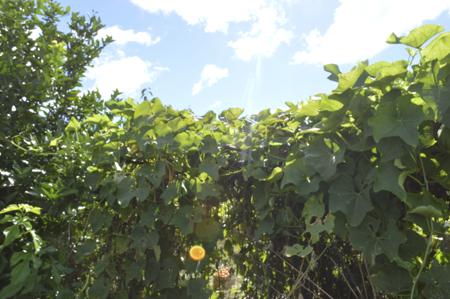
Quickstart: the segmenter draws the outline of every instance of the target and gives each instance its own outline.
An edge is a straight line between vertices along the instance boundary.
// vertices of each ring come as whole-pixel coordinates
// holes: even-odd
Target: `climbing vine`
[[[121,99],[117,93],[104,102],[94,93],[80,97],[76,91],[80,77],[65,77],[56,72],[59,67],[73,68],[77,65],[63,57],[78,57],[83,63],[75,73],[80,74],[108,41],[93,41],[100,26],[96,18],[89,21],[74,14],[72,21],[80,32],[78,38],[58,32],[55,26],[41,24],[48,32],[34,42],[24,34],[20,43],[25,54],[36,42],[49,60],[45,73],[56,80],[41,80],[41,89],[22,89],[32,82],[25,76],[16,84],[11,72],[22,65],[9,63],[12,39],[22,35],[1,35],[0,88],[8,101],[2,102],[2,121],[8,124],[1,129],[0,225],[4,234],[0,238],[0,298],[234,298],[376,298],[450,298],[449,285],[450,95],[450,34],[437,25],[424,25],[401,37],[391,34],[388,43],[405,45],[409,55],[405,61],[361,63],[343,74],[337,65],[326,65],[325,69],[337,86],[330,94],[319,94],[304,102],[287,104],[288,108],[243,117],[243,109],[232,108],[217,114],[209,112],[202,116],[163,105],[159,99]],[[50,1],[24,1],[31,15],[42,13],[56,23],[55,15],[69,13]],[[1,28],[22,29],[10,1],[2,1]],[[36,111],[50,97],[57,102],[47,111]],[[50,31],[59,46],[44,40]],[[5,122],[13,117],[21,117],[18,123]]]

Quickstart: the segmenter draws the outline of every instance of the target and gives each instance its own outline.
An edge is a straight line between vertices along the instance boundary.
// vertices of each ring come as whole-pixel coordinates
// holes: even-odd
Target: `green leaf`
[[[284,175],[281,184],[281,189],[288,185],[292,184],[297,187],[296,190],[299,195],[306,195],[312,192],[317,191],[319,187],[319,183],[320,179],[316,176],[313,176],[316,172],[314,168],[307,165],[306,160],[298,158],[298,159],[287,160],[284,170]]]
[[[76,248],[76,258],[77,262],[83,261],[81,260],[93,254],[95,251],[97,247],[96,241],[91,239],[87,239],[89,240],[86,240]]]
[[[325,209],[322,198],[319,196],[311,196],[305,203],[302,211],[302,215],[305,219],[306,223],[310,222],[313,218],[317,218],[317,217],[321,218],[324,214],[325,213]]]
[[[426,191],[420,193],[408,193],[406,203],[410,209],[408,213],[414,214],[418,214],[428,218],[435,217],[444,217],[443,211],[446,211],[447,209],[445,202],[441,199],[437,198],[432,194]]]
[[[21,211],[29,213],[33,213],[37,215],[40,215],[41,213],[41,208],[27,204],[10,204],[5,208],[1,210],[0,209],[0,214],[2,214],[14,211]]]
[[[209,157],[204,160],[203,160],[199,166],[199,171],[207,173],[209,176],[215,180],[218,180],[219,178],[219,166],[214,158]]]
[[[120,235],[116,235],[112,240],[114,251],[115,253],[120,254],[124,253],[125,252],[129,249],[130,238],[128,236]]]
[[[397,137],[387,137],[389,138],[384,138],[380,140],[376,146],[381,155],[381,162],[386,162],[394,160],[400,158],[408,152],[409,147],[401,138]]]
[[[11,280],[9,284],[2,288],[0,292],[0,298],[5,299],[10,298],[18,294],[24,288],[25,288],[28,282],[27,280],[31,274],[30,267],[30,263],[31,253],[15,253],[12,258],[10,263],[14,265],[11,274]],[[13,260],[17,260],[14,264]]]
[[[337,144],[329,144],[329,146],[325,143],[323,139],[316,139],[305,149],[304,154],[304,158],[307,166],[313,169],[324,179],[328,179],[332,177],[336,172],[336,166],[342,161],[343,157],[343,152],[338,148]]]
[[[276,167],[272,170],[271,174],[264,180],[271,182],[276,181],[282,176],[283,170],[281,167]]]
[[[298,256],[303,258],[307,256],[313,252],[313,248],[310,246],[309,245],[305,247],[299,244],[295,244],[291,246],[285,246],[284,249],[284,255],[287,257]]]
[[[344,105],[339,101],[326,98],[322,98],[324,99],[320,100],[320,111],[329,111],[331,112],[340,110]]]
[[[155,214],[157,210],[155,206],[155,205],[152,204],[147,207],[143,209],[141,209],[140,214],[140,219],[139,223],[142,225],[147,227],[148,228],[152,228],[154,223],[155,223],[156,218]]]
[[[105,115],[96,114],[98,115],[91,116],[87,118],[84,121],[84,123],[91,124],[97,124],[102,126],[111,125],[113,124],[109,117]]]
[[[329,111],[331,112],[339,110],[344,106],[340,101],[329,99],[324,94],[318,94],[322,99],[311,99],[306,102],[301,103],[301,107],[295,114],[296,118],[307,116],[317,116],[322,111]]]
[[[33,242],[33,245],[35,249],[35,252],[39,252],[41,250],[43,243],[43,241],[41,237],[37,234],[35,230],[30,230],[29,233],[31,234]]]
[[[161,270],[159,275],[158,276],[157,280],[159,288],[163,289],[168,288],[173,288],[176,286],[177,280],[179,273],[179,267],[176,258],[171,256],[170,256],[163,258],[160,264],[161,266]]]
[[[224,119],[228,121],[228,122],[232,122],[238,119],[239,117],[244,111],[242,108],[230,108],[230,109],[223,111],[219,116],[219,117]]]
[[[444,27],[437,25],[430,24],[426,24],[414,29],[406,36],[400,38],[400,43],[416,48],[419,48],[426,42],[431,38],[444,30]]]
[[[371,217],[366,217],[360,226],[356,227],[349,227],[349,235],[350,241],[353,247],[363,252],[372,264],[375,262],[375,257],[381,254],[385,255],[392,261],[398,257],[399,245],[406,242],[406,237],[404,233],[399,230],[394,220],[389,218],[386,229],[380,231],[380,221]]]
[[[200,222],[195,224],[194,232],[199,239],[203,241],[210,241],[214,240],[219,236],[221,232],[221,228],[219,223],[216,221],[212,219],[204,219]]]
[[[178,134],[177,134],[174,139],[178,144],[181,150],[188,150],[197,148],[200,144],[201,140],[201,137],[193,132],[182,132]]]
[[[209,135],[203,138],[201,148],[200,146],[200,151],[204,153],[208,153],[213,154],[218,152],[219,151],[217,142],[215,138]]]
[[[382,190],[391,192],[395,195],[400,199],[404,201],[406,198],[406,194],[405,190],[403,186],[405,178],[405,176],[403,172],[394,166],[393,162],[388,162],[382,164],[377,168],[375,181],[373,187],[374,191],[377,192],[382,191]]]
[[[408,62],[404,60],[399,60],[401,61],[396,61],[392,63],[383,61],[378,62],[373,64],[366,67],[366,72],[373,77],[376,77],[377,80],[380,80],[386,78],[394,77],[406,74],[407,70]]]
[[[411,288],[412,283],[411,282],[410,273],[406,270],[400,267],[394,263],[388,263],[383,265],[379,271],[372,275],[373,282],[378,289],[385,292],[393,294],[398,294],[402,292],[409,291]]]
[[[196,299],[206,299],[210,298],[211,292],[208,288],[208,282],[203,279],[199,278],[195,278],[193,279],[189,279],[187,289],[189,298]]]
[[[3,231],[3,233],[5,237],[3,243],[2,245],[1,243],[0,249],[2,249],[6,247],[16,240],[22,237],[22,233],[18,224],[7,227]]]
[[[297,117],[311,116],[315,116],[319,114],[320,110],[320,102],[317,100],[310,100],[301,104],[301,108],[297,111],[296,116]]]
[[[150,190],[149,186],[145,186],[143,187],[139,187],[135,189],[137,199],[142,202],[146,200],[150,194]]]
[[[96,279],[95,280],[93,284],[89,289],[88,291],[89,295],[89,298],[98,299],[105,299],[108,297],[109,291],[111,288],[111,282],[110,282],[102,276]]]
[[[156,98],[151,101],[144,101],[135,107],[134,118],[137,119],[140,117],[143,117],[152,116],[164,110],[164,107],[161,103],[159,99]]]
[[[364,73],[365,69],[367,65],[367,62],[364,62],[360,63],[350,71],[346,73],[344,73],[338,74],[339,82],[337,87],[335,91],[341,93],[355,86],[361,79]]]
[[[426,284],[423,291],[423,295],[427,298],[440,299],[445,299],[450,298],[450,280],[448,279],[450,276],[450,268],[448,264],[441,265],[434,263],[429,271],[425,272],[420,278],[421,282],[425,282]]]
[[[328,64],[324,65],[324,70],[330,73],[330,74],[327,78],[330,80],[338,82],[339,80],[338,76],[341,72],[338,66],[339,65],[333,64]]]
[[[395,33],[391,33],[387,39],[386,42],[390,44],[398,44],[399,42],[399,38]]]
[[[117,186],[117,201],[120,206],[125,208],[128,207],[128,206],[130,202],[135,196],[134,184],[134,180],[130,177],[119,177],[119,182]]]
[[[125,278],[125,282],[128,283],[132,280],[138,278],[139,280],[139,275],[142,270],[143,265],[142,265],[139,263],[135,262],[131,262],[124,265]]]
[[[184,205],[179,208],[175,213],[170,221],[170,224],[174,225],[179,228],[181,232],[185,235],[191,234],[193,232],[194,226],[194,222],[192,218],[192,213],[193,207],[189,205]]]
[[[144,251],[149,248],[153,248],[154,246],[158,245],[159,240],[159,236],[158,232],[154,231],[153,230],[149,232],[145,227],[141,226],[136,226],[131,234],[132,242],[131,246],[134,248],[143,250]]]
[[[429,62],[436,59],[440,60],[446,58],[450,53],[450,32],[446,32],[441,34],[427,45],[421,52],[422,56],[422,60],[424,63]]]
[[[355,185],[351,177],[347,176],[340,176],[337,180],[332,183],[329,190],[330,197],[329,201],[330,211],[334,213],[338,211],[342,212],[346,217],[351,226],[356,226],[360,225],[367,213],[373,209],[373,208],[368,189],[357,191],[354,186]]]
[[[112,221],[112,216],[105,211],[103,210],[97,209],[92,211],[90,215],[88,220],[91,226],[94,233],[96,233],[105,227],[109,227]]]
[[[78,132],[81,127],[79,122],[73,117],[72,117],[65,129],[66,134],[67,133]]]
[[[415,147],[418,143],[419,137],[418,125],[424,120],[424,115],[421,108],[411,102],[410,98],[406,97],[400,97],[393,101],[382,102],[377,109],[374,116],[368,120],[369,125],[373,128],[373,134],[375,141],[379,142],[381,138],[392,137],[399,137],[408,144]]]
[[[177,198],[178,198],[178,194],[179,192],[177,183],[174,181],[170,183],[161,195],[161,197],[166,205],[170,204],[171,202]]]
[[[426,205],[428,206],[419,206],[409,211],[409,213],[418,214],[431,218],[432,217],[440,217],[442,216],[442,212],[434,207],[430,205]]]
[[[275,224],[273,219],[269,215],[262,220],[260,221],[258,226],[254,234],[254,239],[256,240],[260,239],[263,234],[270,234],[273,232],[274,224]]]
[[[303,208],[302,215],[304,218],[306,226],[305,232],[310,233],[310,243],[313,244],[319,241],[320,235],[325,232],[331,233],[334,227],[334,216],[329,214],[324,218],[325,208],[323,201],[322,196],[311,196],[305,204]]]
[[[153,248],[154,254],[157,262],[161,261],[160,260],[161,254],[161,249],[159,245],[155,245]]]

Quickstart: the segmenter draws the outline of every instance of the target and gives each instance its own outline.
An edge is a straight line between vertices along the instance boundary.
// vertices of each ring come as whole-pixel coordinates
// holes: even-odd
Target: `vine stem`
[[[426,265],[430,252],[432,246],[433,230],[434,232],[433,221],[431,217],[427,219],[427,223],[429,228],[429,234],[427,244],[422,263],[417,274],[413,279],[413,283],[410,294],[410,299],[413,299],[414,297],[416,287],[422,273]],[[419,154],[419,160],[421,165],[423,177],[425,185],[426,190],[429,192],[429,185],[426,174],[424,166],[422,159],[422,158]]]
[[[414,278],[413,281],[413,285],[411,289],[410,295],[410,299],[413,299],[414,297],[416,287],[417,283],[419,280],[422,272],[425,267],[427,261],[432,245],[433,228],[433,224],[432,220],[429,221],[430,227],[429,237],[428,239],[427,246],[425,252],[423,261],[419,270],[417,274]]]
[[[421,158],[419,154],[419,160],[421,165],[423,177],[425,185],[426,190],[429,191],[429,185],[427,177],[425,171],[424,165],[422,160],[422,156]]]
[[[374,299],[376,299],[377,295],[377,291],[373,282],[370,276],[369,267],[367,263],[366,259],[364,255],[361,255],[362,259],[367,275],[367,279],[371,287],[372,294]]]

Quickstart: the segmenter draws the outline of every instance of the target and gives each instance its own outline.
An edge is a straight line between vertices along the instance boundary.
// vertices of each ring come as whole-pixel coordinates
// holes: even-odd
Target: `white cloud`
[[[137,56],[126,56],[122,51],[116,51],[114,55],[102,56],[94,62],[93,67],[89,68],[86,73],[86,78],[93,81],[92,88],[97,88],[103,97],[109,97],[116,88],[126,95],[134,95],[140,91],[142,87],[146,84],[152,83],[161,71],[165,71],[169,70],[166,68],[155,66],[150,62],[143,59]]]
[[[234,41],[231,41],[227,44],[234,49],[237,57],[244,61],[248,61],[255,57],[271,57],[281,44],[289,44],[289,43],[293,36],[292,32],[281,27],[282,21],[279,14],[276,10],[269,8],[261,8],[257,21],[252,26],[250,32],[241,33],[241,37]]]
[[[433,20],[443,12],[450,9],[450,0],[430,0],[426,1],[420,0],[341,0],[335,12],[332,25],[322,34],[317,30],[310,31],[305,37],[306,49],[295,53],[292,60],[293,63],[306,63],[317,64],[336,63],[340,64],[351,63],[373,57],[388,46],[385,41],[390,33],[403,34],[420,25],[426,20]]]
[[[117,45],[124,45],[131,42],[142,44],[146,46],[152,46],[160,41],[160,37],[153,37],[147,32],[137,32],[131,29],[126,30],[122,29],[118,26],[113,26],[109,27],[103,28],[99,31],[97,38],[104,38],[108,35],[112,37]]]
[[[165,14],[175,13],[185,20],[188,24],[192,25],[203,24],[206,32],[227,32],[230,23],[234,23],[250,21],[257,10],[265,4],[265,0],[230,0],[226,1],[220,0],[192,0],[188,1],[184,0],[131,0],[131,2],[144,9],[152,13],[157,13],[161,12]]]
[[[143,9],[152,13],[177,14],[190,25],[203,25],[206,32],[220,32],[227,33],[231,24],[236,23],[249,23],[251,27],[250,31],[240,33],[238,38],[234,41],[230,41],[228,45],[234,49],[237,57],[242,60],[247,61],[257,57],[270,57],[278,48],[283,43],[288,43],[292,37],[292,32],[284,28],[285,20],[283,5],[291,3],[291,0],[194,0],[188,1],[184,0],[132,0],[130,1]]]
[[[220,80],[225,78],[229,76],[229,72],[227,68],[221,68],[211,64],[208,64],[203,67],[201,74],[201,77],[199,81],[193,85],[192,91],[192,95],[196,95],[206,87],[210,87],[215,84]]]

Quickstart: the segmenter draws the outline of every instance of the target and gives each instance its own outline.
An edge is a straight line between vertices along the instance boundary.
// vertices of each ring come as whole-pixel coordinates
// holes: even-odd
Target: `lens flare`
[[[204,259],[206,253],[204,248],[203,247],[199,245],[195,245],[190,248],[189,253],[190,258],[195,261],[199,261],[203,259]]]

